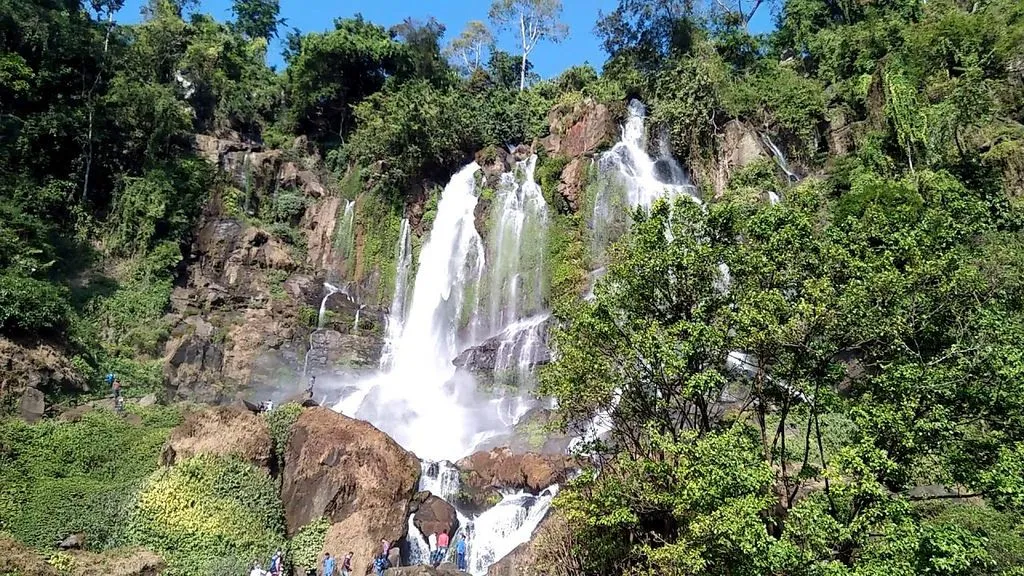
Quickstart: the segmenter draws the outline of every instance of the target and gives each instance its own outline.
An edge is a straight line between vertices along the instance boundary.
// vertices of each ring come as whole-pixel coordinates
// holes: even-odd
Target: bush
[[[317,567],[320,553],[323,549],[324,541],[331,523],[326,518],[322,518],[301,528],[289,544],[289,557],[293,567],[300,569],[301,573],[305,573],[305,570]]]
[[[158,470],[145,482],[127,524],[127,539],[130,544],[144,546],[162,555],[168,562],[168,576],[223,573],[243,573],[253,560],[267,558],[283,544],[283,511],[272,477],[251,465],[234,459],[200,455],[175,466]]]
[[[13,420],[0,422],[0,529],[9,531],[18,539],[33,547],[47,548],[71,533],[82,531],[89,535],[87,546],[98,551],[120,545],[127,514],[142,481],[158,467],[159,455],[171,429],[180,422],[180,413],[170,408],[128,408],[143,419],[141,426],[134,426],[113,412],[99,411],[86,414],[77,423],[49,420],[33,425]]]
[[[70,309],[67,303],[67,290],[52,283],[14,274],[6,273],[0,275],[0,332],[25,332],[59,330],[67,324]]]
[[[265,413],[264,417],[267,421],[270,431],[275,451],[280,464],[284,463],[284,454],[291,431],[291,428],[301,413],[302,408],[299,404],[293,403],[287,403],[275,409]]]

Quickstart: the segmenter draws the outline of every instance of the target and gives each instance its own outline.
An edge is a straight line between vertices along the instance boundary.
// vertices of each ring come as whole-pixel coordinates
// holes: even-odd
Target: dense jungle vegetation
[[[577,430],[599,417],[612,427],[608,440],[587,446],[596,464],[564,490],[556,504],[565,521],[544,536],[537,568],[547,574],[812,575],[1024,575],[1024,288],[1024,4],[1016,0],[796,0],[698,5],[684,0],[621,0],[595,27],[609,58],[602,70],[577,66],[552,79],[538,79],[520,49],[499,50],[482,22],[455,36],[437,21],[407,21],[387,29],[358,17],[340,19],[326,32],[286,31],[275,0],[236,0],[233,20],[219,23],[192,0],[150,0],[140,25],[116,23],[122,0],[0,0],[0,335],[58,342],[97,390],[106,370],[124,374],[140,392],[160,386],[164,314],[204,206],[215,192],[231,197],[240,215],[294,241],[295,196],[256,205],[193,152],[193,134],[235,133],[270,147],[285,147],[301,135],[311,142],[343,189],[352,174],[387,214],[400,213],[417,183],[443,181],[481,149],[530,142],[548,132],[547,113],[589,100],[620,103],[635,96],[649,105],[651,127],[665,130],[676,156],[698,176],[706,206],[683,200],[635,215],[632,233],[610,249],[610,265],[591,302],[576,298],[587,263],[584,216],[562,209],[549,251],[560,328],[553,337],[558,360],[544,371],[541,392],[557,398],[561,425]],[[283,541],[279,504],[271,480],[234,461],[203,458],[158,470],[159,447],[181,416],[173,409],[150,409],[137,427],[104,413],[73,423],[4,423],[0,429],[0,529],[33,546],[47,547],[74,527],[99,534],[99,549],[144,543],[167,555],[175,574],[233,568]],[[735,119],[770,134],[807,179],[791,183],[767,160],[734,173],[720,199],[699,176],[714,172],[724,127]],[[563,158],[543,158],[537,174],[552,205]],[[211,504],[210,523],[176,508],[181,491]],[[285,68],[276,71],[265,64],[270,39],[286,36]],[[748,31],[757,10],[773,12],[777,24],[770,34]],[[565,32],[552,17],[543,35],[554,41]],[[721,363],[734,349],[748,352],[742,362]],[[121,509],[123,492],[145,505]],[[760,199],[767,190],[783,196],[777,205]],[[80,281],[99,268],[105,280]]]

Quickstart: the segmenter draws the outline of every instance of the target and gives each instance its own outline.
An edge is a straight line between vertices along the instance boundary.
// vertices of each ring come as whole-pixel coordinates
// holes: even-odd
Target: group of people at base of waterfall
[[[428,539],[430,554],[428,563],[435,568],[444,561],[448,553],[449,539],[448,531],[444,530],[440,533],[431,533]],[[381,547],[373,562],[373,566],[376,576],[382,576],[387,568],[392,567],[389,559],[390,543],[386,540],[381,540]],[[466,537],[458,539],[456,543],[456,562],[458,570],[467,571],[466,550]],[[337,576],[339,567],[335,558],[325,552],[320,576]],[[340,567],[340,576],[351,576],[353,552],[349,551],[343,558]],[[265,576],[256,572],[257,565],[249,576]],[[277,574],[270,572],[270,576],[279,576]]]

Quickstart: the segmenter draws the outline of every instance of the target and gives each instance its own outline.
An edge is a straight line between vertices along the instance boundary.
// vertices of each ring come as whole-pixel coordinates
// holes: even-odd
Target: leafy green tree
[[[279,0],[233,0],[232,9],[236,19],[234,25],[239,32],[248,38],[261,38],[268,40],[276,37],[278,27],[286,23],[285,19],[279,19]]]
[[[490,8],[489,17],[498,29],[518,28],[521,52],[519,90],[524,90],[526,86],[528,57],[542,39],[558,44],[569,35],[568,26],[561,22],[562,4],[561,0],[494,0]]]
[[[302,37],[298,52],[291,61],[286,74],[286,84],[290,117],[298,130],[307,131],[318,138],[343,137],[352,129],[352,108],[365,98],[381,89],[386,78],[397,70],[403,49],[383,28],[357,17],[335,21],[335,30],[323,33],[312,33]]]

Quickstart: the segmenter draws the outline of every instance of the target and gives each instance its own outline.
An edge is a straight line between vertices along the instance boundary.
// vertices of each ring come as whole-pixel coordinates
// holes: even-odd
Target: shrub
[[[86,413],[77,423],[48,420],[34,425],[12,420],[0,422],[0,529],[7,530],[20,540],[34,547],[49,547],[69,534],[80,531],[88,534],[88,547],[100,550],[119,546],[128,510],[142,481],[158,467],[159,455],[171,429],[180,422],[180,414],[174,409],[157,407],[144,409],[128,408],[143,419],[141,426],[134,426],[109,410]]]
[[[161,554],[168,562],[168,575],[230,573],[242,573],[254,559],[267,558],[283,543],[283,511],[272,477],[251,465],[234,459],[201,455],[174,466],[158,470],[145,482],[127,524],[127,539],[130,544],[145,546]]]
[[[316,568],[319,559],[319,555],[323,548],[324,542],[330,523],[326,518],[322,518],[301,528],[289,544],[289,552],[288,556],[291,560],[293,567],[300,569],[301,573],[305,573],[305,569]]]
[[[265,413],[264,417],[267,421],[270,431],[272,440],[279,463],[283,463],[284,453],[292,427],[301,413],[302,408],[299,404],[293,403],[287,403],[271,411]]]
[[[9,332],[15,331],[24,332],[58,330],[67,324],[70,309],[67,304],[67,292],[64,288],[48,282],[14,274],[5,273],[0,275],[0,331]]]

